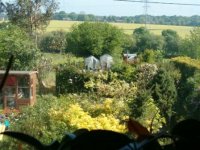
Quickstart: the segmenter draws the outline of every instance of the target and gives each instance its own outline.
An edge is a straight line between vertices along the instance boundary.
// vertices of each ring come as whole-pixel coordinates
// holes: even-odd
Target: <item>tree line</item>
[[[196,15],[190,16],[189,17],[183,16],[175,16],[177,15],[171,16],[165,16],[167,15],[158,16],[146,15],[148,16],[143,15],[129,16],[97,16],[92,14],[78,13],[70,12],[72,13],[66,13],[65,11],[55,12],[52,19],[57,20],[63,20],[82,21],[93,21],[112,22],[116,22],[133,23],[137,23],[142,24],[147,23],[152,24],[171,25],[190,26],[199,26],[200,24],[200,16]]]

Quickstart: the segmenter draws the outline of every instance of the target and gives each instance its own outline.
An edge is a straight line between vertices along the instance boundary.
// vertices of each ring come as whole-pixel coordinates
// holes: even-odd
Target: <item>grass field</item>
[[[162,30],[169,29],[175,30],[180,36],[184,38],[185,37],[188,35],[190,31],[193,27],[185,26],[179,26],[165,25],[161,25],[147,24],[147,28],[153,33],[159,35],[161,34]],[[54,30],[59,30],[70,31],[70,29],[73,25],[82,23],[83,22],[75,21],[59,21],[53,20],[53,22],[52,20],[47,28],[47,32],[56,31]],[[123,30],[124,30],[124,32],[128,34],[132,34],[134,29],[137,28],[141,27],[142,26],[146,26],[143,24],[125,23],[109,23],[111,24],[118,27],[119,28]]]

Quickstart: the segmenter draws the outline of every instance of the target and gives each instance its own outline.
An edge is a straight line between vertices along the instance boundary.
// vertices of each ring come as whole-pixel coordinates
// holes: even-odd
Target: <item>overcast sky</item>
[[[110,15],[121,16],[132,16],[136,15],[145,14],[145,10],[144,5],[143,3],[123,2],[122,1],[106,0],[58,0],[60,3],[60,10],[63,10],[68,13],[70,12],[74,12],[78,13],[83,12],[87,14],[102,15],[100,16],[104,15],[108,16]],[[149,2],[147,12],[150,15],[165,15],[169,16],[176,15],[189,16],[196,15],[200,15],[200,6],[191,6],[171,5],[151,4]],[[149,0],[148,1],[156,2],[160,2],[185,3],[189,3],[200,4],[200,0]]]

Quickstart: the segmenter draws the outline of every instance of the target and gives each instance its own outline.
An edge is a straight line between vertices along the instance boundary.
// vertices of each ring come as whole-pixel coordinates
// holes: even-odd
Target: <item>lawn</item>
[[[52,67],[53,70],[51,70],[44,80],[43,80],[47,86],[47,87],[51,87],[55,86],[56,74],[56,67],[60,64],[75,64],[82,65],[83,61],[84,61],[83,58],[79,57],[76,57],[71,54],[64,54],[48,53],[43,53],[44,57],[52,60],[53,69]]]
[[[194,27],[184,26],[179,26],[167,25],[163,25],[147,24],[146,27],[153,33],[159,35],[161,34],[162,30],[169,29],[175,30],[181,37],[186,37],[190,32],[190,30]],[[60,21],[52,20],[47,28],[47,30],[45,31],[49,32],[53,31],[58,30],[70,31],[70,28],[74,25],[82,23],[83,22],[75,21]],[[128,34],[132,34],[134,29],[137,28],[141,27],[142,26],[146,26],[143,24],[125,23],[109,23],[111,24],[118,27],[119,28],[123,30],[124,30],[124,32]]]

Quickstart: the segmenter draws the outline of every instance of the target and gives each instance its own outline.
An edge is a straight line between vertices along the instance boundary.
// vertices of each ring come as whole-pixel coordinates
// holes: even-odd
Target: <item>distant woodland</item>
[[[199,26],[200,24],[200,16],[196,15],[188,17],[184,16],[164,16],[166,15],[160,16],[153,16],[149,15],[145,16],[146,15],[127,16],[97,16],[90,14],[80,13],[78,14],[73,12],[71,13],[67,13],[64,11],[59,11],[61,12],[56,12],[53,17],[54,20],[63,20],[82,21],[96,21],[111,22],[115,22],[134,23],[145,23],[152,24],[171,25],[190,26]]]

